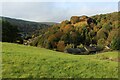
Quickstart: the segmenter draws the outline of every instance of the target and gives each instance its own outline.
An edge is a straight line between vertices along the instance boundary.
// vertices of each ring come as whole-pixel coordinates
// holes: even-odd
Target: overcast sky
[[[75,15],[78,16],[84,15],[91,16],[96,14],[107,13],[118,11],[118,2],[3,2],[2,5],[2,13],[0,13],[1,16],[4,16],[14,18],[22,19],[31,21],[42,22],[61,22],[63,20],[70,19],[70,17]]]

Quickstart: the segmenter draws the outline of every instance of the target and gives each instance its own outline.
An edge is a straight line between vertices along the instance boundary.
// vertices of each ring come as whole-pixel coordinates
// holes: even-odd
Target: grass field
[[[2,43],[2,77],[5,78],[118,78],[118,63],[116,60],[118,53],[117,51],[109,52],[102,53],[93,55],[75,55],[64,53],[48,50],[47,49],[34,47],[21,45],[9,43]]]

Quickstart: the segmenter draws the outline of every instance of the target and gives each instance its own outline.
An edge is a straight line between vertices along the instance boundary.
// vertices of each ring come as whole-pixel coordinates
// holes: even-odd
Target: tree
[[[100,30],[102,28],[102,24],[101,23],[97,23],[97,26]]]
[[[113,29],[109,32],[108,39],[107,37],[108,44],[110,44],[114,37],[118,35],[119,29]]]
[[[64,41],[59,41],[57,45],[57,50],[63,52],[65,48],[65,44]]]
[[[97,38],[98,40],[102,38],[107,39],[108,35],[108,32],[103,28],[101,28],[97,33]]]
[[[90,44],[97,44],[96,36],[96,32],[94,30],[90,30],[92,31],[89,31],[88,35],[89,33],[89,40]]]
[[[107,30],[110,31],[112,28],[111,24],[109,23],[104,23],[102,27]]]
[[[120,28],[119,28],[113,38],[111,42],[111,48],[115,50],[120,50]]]
[[[62,21],[60,25],[60,30],[63,30],[66,25],[70,24],[70,21],[66,20],[64,21]]]
[[[70,42],[69,33],[65,33],[67,34],[62,35],[61,40],[65,42],[65,44],[69,44]]]
[[[77,16],[73,16],[70,18],[70,22],[73,24],[77,23],[78,21],[79,23],[79,17]]]
[[[67,24],[63,29],[63,32],[66,33],[67,33],[73,30],[73,26],[71,24]]]
[[[117,20],[115,21],[114,21],[112,25],[114,29],[115,28],[120,28],[120,24],[117,24],[120,23],[120,20],[118,23],[118,20]]]
[[[77,40],[78,36],[76,32],[72,32],[71,30],[70,35],[70,41],[72,42],[69,42],[75,45],[76,48],[77,44]]]
[[[18,40],[16,39],[21,39],[21,36],[17,36],[19,35],[19,31],[17,26],[12,25],[8,22],[6,21],[2,21],[2,41],[5,42],[16,42]]]
[[[120,50],[120,36],[118,37],[114,37],[114,38],[111,43],[111,48],[115,50]]]
[[[47,47],[48,45],[50,49],[56,48],[56,44],[57,40],[56,36],[53,34],[48,37]]]
[[[38,46],[39,37],[36,37],[36,39],[35,37],[33,41],[32,39],[32,42],[29,44],[32,46]]]
[[[96,24],[96,21],[94,19],[90,18],[88,18],[87,21],[88,25],[92,24],[90,23]],[[92,26],[91,25],[91,27],[92,27]]]
[[[105,45],[105,40],[106,39],[102,38],[98,40],[97,45],[101,48],[103,49]]]
[[[63,32],[59,31],[58,31],[54,34],[57,39],[58,42],[63,34]]]
[[[88,46],[89,46],[91,42],[91,38],[90,35],[87,34],[89,33],[85,32],[85,39],[84,44]]]

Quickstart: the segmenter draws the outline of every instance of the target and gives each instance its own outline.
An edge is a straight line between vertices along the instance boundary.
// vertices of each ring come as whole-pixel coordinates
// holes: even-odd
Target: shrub
[[[78,48],[83,48],[84,47],[83,44],[81,44],[76,47]]]
[[[97,45],[96,47],[96,51],[102,51],[104,48],[101,46]]]
[[[67,44],[65,48],[65,50],[70,48],[74,48],[74,44]]]

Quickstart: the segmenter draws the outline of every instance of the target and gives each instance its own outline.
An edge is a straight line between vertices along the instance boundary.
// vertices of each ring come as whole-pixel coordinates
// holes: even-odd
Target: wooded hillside
[[[38,23],[40,22],[34,22],[28,21],[17,19],[5,17],[0,17],[0,24],[2,24],[2,28],[3,32],[2,34],[3,36],[2,40],[5,42],[16,42],[16,40],[21,40],[28,39],[32,37],[38,36],[38,35],[42,34],[42,32],[52,25],[56,23],[48,23],[46,24],[45,22],[41,23],[43,22]],[[16,36],[17,37],[14,36],[15,34]],[[17,33],[14,33],[15,32]],[[12,37],[13,36],[15,37]]]
[[[85,46],[97,46],[99,50],[102,50],[107,46],[112,49],[116,49],[119,50],[120,48],[120,29],[120,24],[118,24],[119,20],[118,16],[118,12],[113,12],[115,13],[103,14],[97,15],[89,17],[87,16],[73,16],[68,20],[63,21],[59,24],[54,25],[47,30],[47,31],[40,35],[35,39],[33,41],[31,44],[33,46],[35,46],[42,47],[59,51],[63,51],[62,52],[69,48],[83,48]]]

